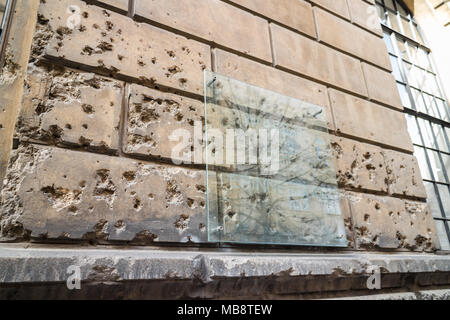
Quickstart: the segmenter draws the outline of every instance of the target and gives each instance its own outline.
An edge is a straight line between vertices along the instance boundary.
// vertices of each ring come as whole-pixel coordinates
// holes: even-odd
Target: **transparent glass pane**
[[[450,250],[450,243],[447,232],[445,227],[445,223],[444,221],[436,220],[435,219],[437,231],[441,246],[441,250]]]
[[[332,150],[327,129],[326,108],[285,96],[214,73],[205,70],[205,115],[207,143],[206,158],[208,178],[207,191],[208,213],[208,237],[210,242],[305,245],[346,247],[347,243],[341,210]]]
[[[412,139],[412,142],[415,144],[422,145],[422,142],[420,136],[419,130],[417,126],[416,120],[414,116],[407,114],[406,115],[408,130]]]
[[[444,210],[444,212],[447,218],[450,218],[450,194],[448,186],[442,185],[437,185],[438,187],[439,192],[441,200]]]
[[[446,141],[446,138],[444,130],[442,126],[434,123],[432,125],[435,136],[437,141],[439,151],[440,150],[449,153],[450,151]]]
[[[405,42],[402,40],[397,38],[397,44],[400,56],[404,59],[408,61],[410,61],[410,59],[408,55],[407,48]]]
[[[421,173],[422,178],[424,179],[431,180],[431,176],[430,171],[428,167],[427,160],[425,152],[425,149],[421,147],[416,146],[414,147],[415,151],[415,155],[418,161]]]
[[[389,11],[388,14],[390,25],[392,29],[400,33],[402,33],[400,28],[397,15]]]
[[[410,43],[408,43],[408,50],[410,55],[411,61],[414,64],[418,64],[418,47]]]
[[[379,19],[382,24],[386,24],[386,16],[384,10],[384,9],[381,5],[377,4],[376,6]]]
[[[448,183],[447,182],[444,175],[444,170],[445,170],[442,166],[438,152],[431,150],[427,149],[427,153],[429,156],[431,164],[431,167],[435,180],[439,182],[446,183]]]
[[[389,53],[394,54],[395,54],[391,39],[391,36],[389,34],[385,33],[383,34],[383,38],[385,42]]]
[[[422,44],[424,43],[423,38],[422,38],[418,29],[418,28],[417,24],[413,23],[413,29],[415,36],[416,41]]]
[[[444,169],[446,172],[448,177],[450,173],[450,156],[446,154],[441,154],[443,159],[444,165]]]
[[[398,62],[398,58],[391,55],[389,55],[390,57],[392,67],[394,76],[397,81],[403,81],[403,79],[400,70]]]
[[[403,30],[404,32],[403,34],[412,39],[413,39],[413,35],[411,30],[410,28],[409,21],[407,19],[401,18]]]
[[[424,50],[420,48],[418,50],[418,62],[419,66],[423,68],[431,71],[431,67],[430,62],[428,57],[428,53]]]
[[[385,0],[384,2],[386,7],[394,11],[396,10],[394,5],[393,0]]]
[[[428,182],[424,181],[424,185],[427,193],[427,201],[430,207],[433,217],[436,217],[441,218],[442,216],[441,210],[439,205],[439,201],[436,194],[435,188],[433,183]]]
[[[418,121],[419,125],[424,141],[426,147],[432,148],[436,148],[434,141],[433,133],[432,133],[431,129],[430,122],[421,118],[418,118]]]
[[[398,83],[399,84],[397,84],[401,99],[404,107],[407,108],[412,109],[412,107],[410,99],[406,89],[406,86]]]
[[[440,117],[439,116],[438,112],[437,114],[433,96],[430,95],[426,93],[423,93],[422,95],[424,99],[426,108],[426,113],[436,118]]]
[[[447,105],[445,101],[440,99],[436,99],[435,101],[437,105],[441,118],[442,119],[448,122],[450,121],[449,116],[449,111]]]
[[[400,14],[404,17],[409,17],[409,16],[408,12],[404,9],[402,5],[397,2],[397,8]]]
[[[425,105],[423,97],[421,92],[417,90],[412,88],[411,90],[416,107],[416,110],[420,112],[426,113],[427,110]]]

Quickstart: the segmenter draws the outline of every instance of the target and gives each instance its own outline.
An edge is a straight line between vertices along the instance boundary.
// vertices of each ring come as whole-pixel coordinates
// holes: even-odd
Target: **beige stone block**
[[[46,67],[36,67],[30,65],[26,80],[27,85],[24,94],[16,130],[19,139],[23,141],[36,140],[53,144],[67,144],[85,147],[100,148],[104,150],[119,150],[119,127],[123,93],[123,83],[118,81],[90,74],[62,68],[56,68],[50,65]]]
[[[403,107],[395,80],[392,74],[388,72],[367,64],[363,62],[362,66],[365,78],[370,99],[374,101],[383,103],[389,105],[398,109],[403,110]]]
[[[371,5],[365,1],[361,0],[347,0],[350,11],[352,22],[382,37],[382,30],[377,11],[373,1]]]
[[[338,183],[340,187],[345,188],[361,189],[379,192],[387,192],[387,186],[386,182],[387,174],[382,149],[376,146],[362,143],[348,139],[336,137],[332,137],[331,141],[336,161],[336,166]]]
[[[218,44],[266,61],[271,61],[270,39],[267,21],[229,4],[219,0],[183,0],[182,6],[179,0],[156,0],[152,1],[142,0],[136,0],[136,15],[187,33],[192,35]]]
[[[327,96],[325,86],[288,73],[226,52],[218,49],[215,52],[215,60],[217,72],[226,76],[288,96],[309,102],[326,108],[329,128],[333,130],[334,126],[331,110],[329,106],[329,100]]]
[[[319,40],[339,49],[349,53],[362,59],[368,61],[385,69],[391,71],[391,66],[385,43],[381,38],[370,33],[321,9],[316,7],[314,10],[318,31],[318,36]]]
[[[313,37],[316,37],[316,33],[313,14],[311,5],[307,2],[302,0],[230,0],[234,3],[247,8],[281,24],[283,24]]]
[[[347,193],[350,204],[352,215],[354,234],[356,242],[356,246],[361,249],[383,248],[384,249],[407,249],[413,251],[431,251],[439,249],[439,242],[433,218],[426,203],[407,201],[395,198],[370,195],[355,193]]]
[[[203,69],[211,67],[211,54],[208,46],[161,29],[145,24],[139,24],[127,17],[92,5],[87,5],[81,1],[63,0],[58,7],[49,2],[40,4],[39,12],[41,17],[35,42],[37,42],[35,55],[39,53],[39,47],[44,46],[43,55],[48,58],[58,60],[62,59],[66,60],[71,64],[81,65],[109,75],[130,77],[139,80],[144,85],[154,87],[163,86],[203,95]],[[80,24],[73,29],[68,28],[67,23],[69,16],[65,10],[71,5],[78,5],[81,10],[81,17]]]
[[[147,244],[154,241],[185,242],[206,242],[206,196],[205,192],[206,180],[204,172],[165,165],[138,162],[128,159],[47,147],[28,146],[19,148],[7,174],[8,182],[2,190],[3,203],[1,209],[1,237],[5,239],[17,237],[24,230],[28,230],[32,237],[47,239],[60,239],[105,241],[110,240],[130,241]]]
[[[350,16],[346,0],[311,0],[314,4],[318,5],[346,19],[350,19]]]
[[[274,24],[271,24],[271,28],[273,37],[275,61],[276,65],[297,72],[301,74],[356,93],[363,96],[367,96],[367,92],[359,60],[351,57],[303,36]]]
[[[422,179],[419,166],[416,158],[412,155],[389,150],[384,150],[383,152],[385,159],[387,168],[389,184],[389,192],[394,195],[402,195],[426,199],[427,195]]]
[[[336,129],[341,132],[348,135],[391,146],[408,151],[413,152],[413,146],[408,131],[404,114],[402,113],[376,104],[333,89],[329,89],[330,99],[336,123]]]
[[[124,152],[130,154],[134,154],[142,156],[159,157],[175,160],[183,160],[183,153],[192,152],[194,135],[194,130],[195,122],[199,122],[200,134],[199,138],[201,139],[203,134],[204,110],[203,102],[172,94],[162,92],[137,85],[131,85],[130,90],[129,108],[127,116],[127,126],[125,138]],[[188,141],[189,145],[183,151],[177,152],[180,157],[173,157],[172,153],[175,147],[183,142],[181,136],[175,135],[178,130],[185,130],[189,135]],[[201,146],[203,141],[198,141]],[[189,158],[193,161],[193,155]]]

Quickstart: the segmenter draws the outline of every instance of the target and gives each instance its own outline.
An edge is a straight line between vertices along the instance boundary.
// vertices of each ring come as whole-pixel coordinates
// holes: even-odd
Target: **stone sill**
[[[0,244],[0,284],[66,282],[68,276],[67,269],[71,266],[80,266],[82,281],[178,280],[198,280],[205,284],[219,279],[266,278],[279,278],[327,276],[345,277],[369,275],[373,267],[381,268],[382,274],[416,274],[427,273],[446,274],[450,273],[450,255],[402,253],[389,254],[385,253],[365,253],[355,252],[339,254],[335,253],[328,254],[270,253],[240,252],[216,249],[210,250],[163,249],[147,248],[118,249],[113,247],[95,248],[84,248],[59,245],[54,246],[14,244]]]

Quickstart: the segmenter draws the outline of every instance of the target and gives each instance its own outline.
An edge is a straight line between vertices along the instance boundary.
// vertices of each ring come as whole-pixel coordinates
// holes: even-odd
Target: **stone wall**
[[[203,70],[208,69],[268,89],[326,107],[329,111],[329,126],[338,169],[337,176],[343,198],[342,202],[350,250],[390,249],[397,250],[433,251],[439,247],[433,220],[426,202],[426,195],[402,110],[402,105],[391,70],[390,62],[372,1],[354,0],[201,0],[133,0],[130,6],[127,0],[93,1],[67,0],[49,0],[40,2],[17,124],[14,136],[19,145],[11,157],[2,191],[1,236],[2,241],[28,240],[41,241],[87,241],[102,243],[154,244],[158,242],[201,244],[206,242],[206,181],[203,167],[174,166],[171,161],[169,134],[178,127],[192,130],[194,122],[203,120]]]

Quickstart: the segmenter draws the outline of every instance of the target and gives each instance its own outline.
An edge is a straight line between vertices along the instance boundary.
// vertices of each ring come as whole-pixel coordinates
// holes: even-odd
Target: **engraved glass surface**
[[[205,70],[205,117],[206,143],[205,158],[208,178],[207,187],[208,241],[213,242],[254,244],[269,244],[347,247],[347,243],[338,192],[334,159],[328,133],[326,108],[289,97],[214,73]]]

